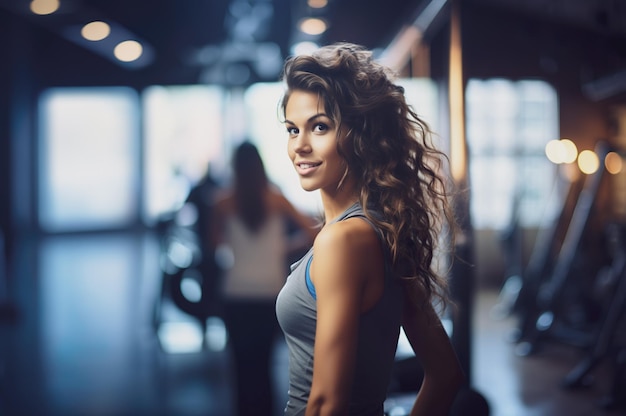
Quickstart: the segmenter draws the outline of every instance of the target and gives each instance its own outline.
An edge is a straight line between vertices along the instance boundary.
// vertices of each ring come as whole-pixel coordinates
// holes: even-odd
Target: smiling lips
[[[320,163],[304,162],[300,162],[295,164],[297,170],[300,175],[306,175],[310,173],[316,169],[314,168],[316,168],[322,164]]]

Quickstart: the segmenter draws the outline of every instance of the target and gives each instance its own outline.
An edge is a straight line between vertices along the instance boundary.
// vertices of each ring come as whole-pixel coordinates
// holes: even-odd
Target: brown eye
[[[322,123],[319,123],[315,125],[313,129],[314,132],[323,132],[328,130],[328,126],[326,124]]]

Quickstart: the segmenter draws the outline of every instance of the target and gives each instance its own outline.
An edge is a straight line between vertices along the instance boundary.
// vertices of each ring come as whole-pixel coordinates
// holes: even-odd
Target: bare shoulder
[[[317,254],[322,253],[330,255],[340,255],[361,259],[367,258],[380,250],[380,242],[376,233],[370,224],[361,218],[351,218],[327,225],[319,232],[314,244],[314,249]]]
[[[346,220],[327,225],[320,232],[314,242],[314,253],[311,274],[313,282],[318,289],[318,300],[328,296],[337,296],[342,298],[342,302],[355,301],[359,311],[364,312],[373,306],[379,299],[383,291],[384,257],[381,243],[376,233],[370,224],[361,218],[351,218]]]

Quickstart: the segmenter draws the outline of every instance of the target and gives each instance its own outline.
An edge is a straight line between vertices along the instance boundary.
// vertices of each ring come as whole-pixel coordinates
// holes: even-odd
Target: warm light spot
[[[584,150],[579,154],[578,159],[578,165],[580,170],[585,174],[590,174],[595,173],[598,169],[600,165],[598,156],[593,151],[589,150]]]
[[[464,99],[462,46],[460,24],[460,15],[458,7],[453,7],[451,15],[450,46],[448,55],[449,63],[448,86],[449,89],[448,94],[450,126],[450,151],[451,173],[454,180],[457,184],[464,184],[467,180],[468,167],[467,146],[465,131],[465,119],[464,114],[465,110]]]
[[[131,62],[137,60],[142,54],[143,50],[142,45],[138,42],[133,40],[129,40],[120,43],[115,47],[114,52],[115,57],[119,60],[125,62]]]
[[[33,13],[39,15],[46,15],[51,14],[55,12],[59,9],[60,5],[60,0],[33,0],[30,4],[30,8]]]
[[[324,20],[317,18],[308,18],[301,21],[299,26],[301,31],[306,34],[311,35],[319,35],[325,32],[327,28],[327,24]]]
[[[328,1],[326,0],[308,0],[308,3],[309,7],[318,9],[326,7],[326,6],[328,3]]]
[[[81,33],[84,38],[91,41],[99,41],[107,37],[110,33],[110,27],[107,23],[100,21],[94,21],[87,24],[82,28]]]
[[[564,157],[564,150],[562,145],[559,140],[551,140],[546,144],[545,149],[545,153],[547,157],[552,163],[559,164],[563,163]]]
[[[578,150],[574,142],[568,139],[561,139],[560,142],[563,147],[564,151],[563,159],[563,163],[571,163],[575,162],[578,156]]]
[[[609,152],[606,156],[604,161],[606,169],[610,174],[617,174],[621,172],[623,168],[623,159],[618,153],[614,152]]]
[[[571,163],[575,161],[577,157],[577,149],[575,144],[571,140],[567,139],[562,139],[560,140],[552,140],[547,143],[545,147],[545,153],[547,157],[552,163],[559,164]]]

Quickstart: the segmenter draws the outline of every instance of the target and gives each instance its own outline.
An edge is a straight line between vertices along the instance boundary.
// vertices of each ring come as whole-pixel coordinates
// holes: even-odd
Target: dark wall
[[[626,38],[621,38],[597,28],[582,27],[549,20],[543,20],[534,15],[514,13],[509,10],[482,6],[471,1],[465,1],[461,12],[462,20],[464,73],[465,78],[482,78],[505,77],[511,79],[541,79],[550,83],[558,92],[560,103],[560,125],[562,136],[571,138],[590,148],[593,141],[606,137],[611,110],[614,106],[626,104],[626,96],[624,92],[597,101],[584,93],[584,86],[588,83],[621,71],[626,70]],[[432,38],[432,76],[445,79],[447,60],[448,26],[444,25]]]
[[[464,61],[466,78],[506,77],[512,79],[536,78],[545,80],[555,87],[559,97],[560,107],[560,129],[562,137],[569,137],[586,148],[593,148],[593,142],[608,135],[609,115],[613,106],[626,103],[626,95],[616,95],[597,101],[584,93],[584,86],[588,83],[626,69],[626,40],[604,32],[600,28],[590,28],[540,19],[534,16],[492,8],[472,6],[463,8]]]
[[[602,31],[566,23],[540,19],[532,15],[517,13],[501,9],[472,6],[463,9],[463,28],[465,40],[464,44],[467,70],[479,77],[490,76],[494,73],[506,74],[512,78],[534,76],[546,77],[551,80],[576,84],[602,76],[617,69],[624,69],[626,47],[621,40]]]
[[[18,208],[30,205],[29,196],[31,192],[24,192],[24,198],[18,201],[16,189],[21,186],[28,177],[20,174],[28,161],[24,160],[16,160],[15,155],[19,152],[28,147],[32,136],[28,130],[33,123],[31,119],[32,115],[31,107],[32,99],[31,88],[32,82],[29,71],[29,31],[25,29],[23,22],[4,12],[0,11],[0,26],[3,31],[3,39],[10,40],[0,42],[0,53],[3,58],[0,68],[0,228],[5,238],[5,246],[7,258],[11,259],[12,244],[18,225],[16,215]],[[19,212],[28,216],[28,208]]]
[[[0,64],[0,229],[5,230],[8,224],[8,196],[9,184],[10,162],[10,151],[7,138],[9,133],[9,117],[8,110],[10,106],[10,101],[9,96],[10,92],[10,66],[7,59],[3,59],[4,64]],[[0,43],[0,56],[8,56],[9,52],[7,43]],[[0,13],[0,27],[7,28],[9,23],[7,21],[6,16]]]

